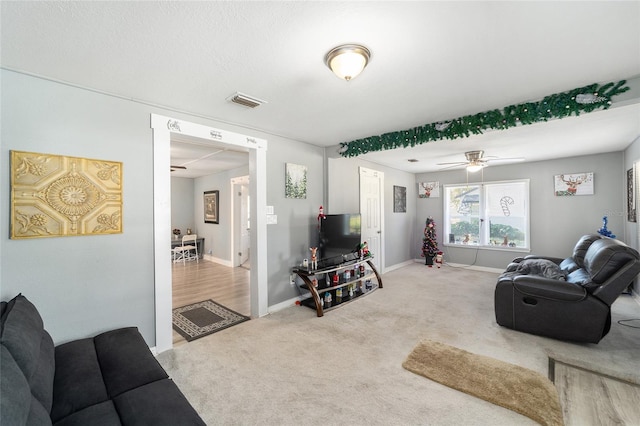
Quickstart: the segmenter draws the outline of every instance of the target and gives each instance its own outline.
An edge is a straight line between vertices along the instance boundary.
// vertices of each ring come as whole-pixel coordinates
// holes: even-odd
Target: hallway
[[[222,305],[243,315],[250,316],[251,312],[250,303],[250,271],[241,267],[232,268],[201,259],[200,262],[172,263],[172,286],[173,290],[172,307],[175,308],[210,299]],[[173,330],[173,346],[187,342],[181,336]]]

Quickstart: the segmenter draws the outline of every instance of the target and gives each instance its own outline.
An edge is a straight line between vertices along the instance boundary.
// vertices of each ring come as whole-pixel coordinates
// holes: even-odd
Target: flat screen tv
[[[358,212],[354,214],[339,214],[327,215],[320,222],[319,249],[319,257],[324,267],[335,265],[349,259],[342,259],[347,256],[356,251],[361,241],[361,216]]]

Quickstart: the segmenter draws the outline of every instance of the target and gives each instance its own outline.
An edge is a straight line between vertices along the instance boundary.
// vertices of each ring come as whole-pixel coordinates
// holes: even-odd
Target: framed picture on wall
[[[636,215],[635,187],[634,176],[634,168],[632,168],[627,171],[627,204],[628,222],[637,222]]]
[[[439,182],[422,182],[418,184],[418,198],[436,198],[440,197],[440,186]]]
[[[406,187],[398,186],[393,185],[394,203],[394,212],[402,212],[402,213],[406,212]]]
[[[219,190],[214,190],[210,191],[204,191],[204,222],[207,223],[219,224]]]
[[[307,198],[307,166],[290,163],[285,163],[285,198],[303,199]]]
[[[594,195],[594,172],[583,172],[585,173],[562,174],[554,176],[554,191],[556,196]]]

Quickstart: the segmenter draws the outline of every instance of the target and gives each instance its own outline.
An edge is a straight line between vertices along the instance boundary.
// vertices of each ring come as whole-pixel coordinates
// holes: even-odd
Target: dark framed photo
[[[210,191],[204,191],[204,222],[207,223],[219,224],[219,190],[214,190]]]
[[[406,187],[398,186],[393,185],[394,205],[394,212],[398,212],[405,213],[406,211]]]
[[[628,222],[637,222],[636,215],[635,187],[634,174],[634,169],[632,168],[627,171],[627,204]]]

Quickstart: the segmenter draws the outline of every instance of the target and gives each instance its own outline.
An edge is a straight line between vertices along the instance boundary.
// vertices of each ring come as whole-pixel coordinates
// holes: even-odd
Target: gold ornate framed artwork
[[[24,239],[48,237],[80,236],[122,233],[122,163],[110,161],[11,150],[11,239]]]

